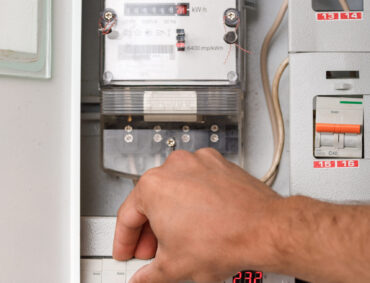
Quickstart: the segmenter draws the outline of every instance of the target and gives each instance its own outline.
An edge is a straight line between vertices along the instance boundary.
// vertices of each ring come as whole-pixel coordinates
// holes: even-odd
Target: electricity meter
[[[177,150],[195,151],[202,148],[210,147],[217,150],[231,161],[243,166],[243,120],[244,74],[246,53],[245,46],[245,15],[241,3],[236,0],[189,0],[185,2],[170,2],[163,0],[105,0],[99,19],[99,29],[101,36],[101,56],[102,136],[102,154],[103,168],[108,172],[130,177],[139,176],[149,169],[161,165],[172,151]]]

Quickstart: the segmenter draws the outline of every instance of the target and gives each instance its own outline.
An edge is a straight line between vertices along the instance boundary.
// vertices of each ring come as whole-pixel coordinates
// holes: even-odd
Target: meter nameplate
[[[197,114],[197,96],[196,92],[192,91],[176,91],[172,92],[166,91],[148,91],[144,93],[144,113],[147,114]]]

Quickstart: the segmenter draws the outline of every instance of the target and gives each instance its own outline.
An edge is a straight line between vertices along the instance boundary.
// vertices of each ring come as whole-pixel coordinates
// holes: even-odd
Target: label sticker
[[[340,160],[336,161],[314,161],[314,168],[317,169],[339,168],[359,168],[359,161],[357,160]]]
[[[337,161],[337,167],[340,168],[358,168],[359,166],[359,161],[357,160],[345,160],[341,161]]]
[[[336,166],[336,162],[334,161],[314,161],[314,168],[320,168],[318,169],[329,168],[335,168]]]
[[[146,91],[144,94],[144,113],[147,114],[197,114],[197,96],[196,92],[192,91]]]
[[[363,18],[363,12],[324,12],[322,13],[316,13],[316,19],[319,21],[332,21],[351,20],[362,20]]]

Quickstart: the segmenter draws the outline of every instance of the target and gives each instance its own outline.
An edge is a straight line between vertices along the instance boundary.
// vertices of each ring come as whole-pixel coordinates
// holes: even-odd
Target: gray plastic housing
[[[351,53],[303,53],[290,55],[290,67],[291,71],[290,86],[291,90],[290,103],[290,165],[290,189],[292,195],[304,195],[324,200],[339,202],[346,202],[357,201],[366,202],[370,201],[369,177],[370,167],[370,86],[368,80],[370,76],[370,53],[361,54]],[[322,159],[314,157],[314,102],[316,96],[363,97],[364,115],[364,153],[363,158],[353,158],[360,163],[358,168],[314,168],[314,161],[337,161],[337,159],[330,158]],[[359,71],[360,75],[358,79],[326,79],[327,70],[354,70]]]
[[[369,16],[370,8],[370,0],[363,0],[363,4],[364,10],[362,19],[342,20],[333,20],[321,21],[317,20],[317,12],[313,10],[313,4],[312,0],[289,0],[289,50],[294,53],[303,52],[366,52],[370,50],[370,20]],[[350,5],[353,0],[348,0]],[[354,5],[354,10],[359,5]]]

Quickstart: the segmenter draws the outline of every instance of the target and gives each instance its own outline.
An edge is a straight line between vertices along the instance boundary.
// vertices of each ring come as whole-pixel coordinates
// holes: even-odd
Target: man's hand
[[[170,156],[163,166],[149,171],[144,175],[121,208],[118,214],[113,256],[118,260],[127,260],[132,258],[147,259],[156,256],[153,262],[139,271],[132,279],[131,283],[175,283],[185,280],[190,280],[200,283],[208,283],[220,282],[243,269],[248,269],[292,275],[313,282],[337,283],[346,282],[370,282],[370,206],[349,206],[328,204],[304,197],[296,197],[282,198],[262,183],[225,159],[214,150],[204,149],[193,154],[178,150]]]
[[[183,151],[175,151],[162,166],[148,171],[141,179],[126,201],[119,210],[114,245],[114,258],[118,260],[127,260],[132,258],[147,259],[155,256],[155,260],[136,274],[130,282],[139,283],[172,283],[187,280],[198,282],[221,282],[246,267],[257,270],[276,265],[278,260],[274,252],[271,227],[275,204],[280,197],[265,185],[222,157],[217,151],[209,149],[202,149],[193,154]]]

